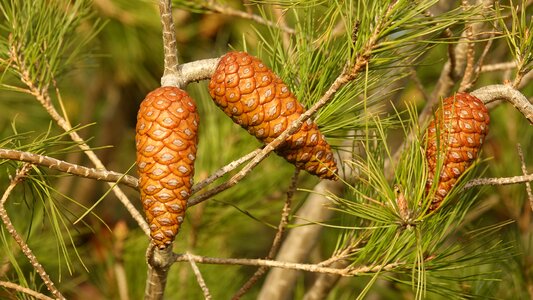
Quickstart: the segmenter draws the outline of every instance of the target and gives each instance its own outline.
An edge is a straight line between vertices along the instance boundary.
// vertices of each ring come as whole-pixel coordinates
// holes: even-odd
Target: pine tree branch
[[[528,174],[530,175],[525,175],[509,177],[491,178],[479,178],[468,181],[463,188],[465,190],[476,186],[491,185],[493,186],[498,185],[507,185],[525,183],[533,181],[533,174]]]
[[[11,44],[9,50],[11,59],[13,62],[16,69],[20,75],[21,80],[28,88],[27,92],[36,98],[41,104],[52,118],[64,131],[68,133],[73,141],[77,142],[79,147],[87,156],[95,166],[97,169],[106,170],[105,166],[94,152],[90,148],[77,132],[72,130],[72,126],[58,113],[53,104],[47,87],[40,88],[34,83],[29,71],[29,70],[25,64],[20,50],[21,46],[19,45],[15,45],[15,41],[10,40]],[[118,198],[142,230],[148,235],[150,231],[148,225],[142,216],[120,188],[113,183],[108,183],[116,197]]]
[[[147,265],[148,266],[145,290],[145,300],[158,300],[163,299],[169,270],[174,260],[175,255],[172,251],[172,244],[164,249],[160,249],[151,243],[147,249],[146,255]]]
[[[159,8],[162,27],[162,31],[164,51],[164,72],[161,81],[161,86],[173,86],[180,87],[176,79],[178,76],[178,66],[179,64],[175,29],[172,14],[172,9],[171,0],[159,0]]]
[[[8,289],[15,290],[15,291],[23,293],[40,300],[55,300],[41,293],[37,292],[33,290],[19,285],[11,282],[1,281],[0,282],[0,286],[5,288]]]
[[[194,261],[190,257],[190,253],[184,254],[188,257],[189,261],[190,264],[197,279],[197,281],[199,285],[203,292],[205,300],[209,300],[212,299],[211,295],[203,277],[199,269]]]
[[[82,166],[70,163],[47,156],[22,151],[0,148],[0,159],[7,159],[30,163],[35,165],[42,166],[57,170],[66,173],[86,178],[109,182],[121,183],[136,189],[138,188],[138,179],[132,176],[111,171],[95,169]]]
[[[521,169],[524,176],[527,176],[528,174],[525,162],[524,156],[521,145],[517,143],[517,149],[521,163]],[[526,182],[525,185],[531,210],[533,211],[533,193],[531,187],[530,182]]]
[[[478,98],[486,104],[486,105],[495,101],[502,100],[509,102],[527,118],[532,125],[533,123],[533,104],[519,91],[510,86],[506,85],[490,85],[478,89],[470,93],[474,96]]]
[[[390,271],[403,266],[404,264],[400,262],[396,262],[383,265],[349,267],[340,269],[328,267],[323,267],[316,264],[304,264],[261,259],[231,258],[224,258],[208,257],[195,255],[188,253],[190,254],[185,254],[175,255],[175,262],[187,262],[191,260],[197,263],[205,264],[226,265],[253,266],[273,268],[279,268],[289,270],[294,270],[318,273],[334,274],[347,277],[351,277],[378,272]]]
[[[220,58],[214,58],[208,59],[199,60],[179,65],[178,68],[178,78],[175,78],[179,84],[179,86],[185,86],[192,82],[197,82],[203,80],[210,79],[212,74],[214,73],[219,62]]]
[[[260,148],[253,151],[230,163],[216,171],[212,175],[200,182],[194,185],[191,190],[191,195],[194,194],[213,182],[217,179],[232,171],[242,164],[258,154],[261,150]],[[189,207],[198,204],[189,200],[188,205]]]
[[[9,234],[11,235],[29,261],[33,268],[39,275],[50,292],[58,299],[65,299],[48,275],[44,268],[38,261],[36,257],[24,240],[24,238],[19,235],[9,217],[5,205],[13,189],[25,179],[33,165],[25,163],[21,168],[17,170],[15,177],[11,179],[9,186],[6,189],[0,200],[0,217]]]
[[[505,62],[501,63],[496,63],[488,65],[485,65],[481,66],[480,72],[490,72],[506,70],[514,69],[518,66],[516,66],[516,62]]]

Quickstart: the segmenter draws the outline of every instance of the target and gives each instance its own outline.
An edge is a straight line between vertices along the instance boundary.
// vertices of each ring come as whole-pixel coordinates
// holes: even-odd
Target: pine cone
[[[184,217],[191,188],[193,183],[194,167],[198,138],[197,134],[199,118],[194,101],[190,98],[186,92],[178,88],[166,86],[150,92],[142,102],[138,113],[136,131],[137,164],[140,180],[141,201],[149,224],[152,239],[161,250],[170,245],[177,234]]]
[[[230,52],[222,57],[209,84],[209,90],[212,97],[219,107],[238,124],[264,143],[269,143],[277,137],[295,120],[302,114],[305,110],[281,79],[262,63],[259,59],[244,52]],[[308,119],[297,132],[291,135],[275,152],[297,167],[325,179],[336,179],[337,167],[330,146],[318,129],[317,124]]]
[[[426,193],[430,190],[433,184],[436,170],[440,160],[442,164],[439,181],[435,194],[428,211],[433,211],[437,209],[463,172],[470,166],[477,157],[488,131],[489,119],[488,111],[483,102],[477,98],[467,93],[459,93],[443,100],[442,107],[436,111],[434,120],[430,124],[427,131],[427,145],[426,156],[429,172],[426,187]]]

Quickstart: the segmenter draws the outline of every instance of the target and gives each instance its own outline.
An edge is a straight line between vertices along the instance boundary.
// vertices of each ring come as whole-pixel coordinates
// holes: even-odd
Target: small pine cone
[[[140,180],[141,201],[149,224],[152,239],[159,248],[163,249],[170,245],[176,236],[183,221],[193,180],[194,170],[198,138],[197,134],[199,119],[195,104],[185,91],[175,87],[164,86],[150,92],[142,102],[137,116],[136,135],[137,164]]]
[[[437,209],[463,172],[470,166],[477,157],[488,131],[489,117],[487,108],[481,100],[467,93],[459,93],[443,100],[442,107],[436,111],[434,120],[430,124],[427,131],[427,144],[426,157],[428,164],[428,180],[426,184],[426,193],[430,190],[433,184],[436,170],[440,160],[442,164],[439,181],[435,194],[428,211],[433,211]]]
[[[212,97],[219,107],[238,124],[264,143],[269,143],[277,137],[295,120],[305,111],[304,107],[299,103],[283,81],[257,58],[245,52],[230,52],[222,57],[209,84],[209,90]],[[319,131],[316,123],[308,119],[297,132],[291,135],[275,152],[297,167],[321,178],[336,180],[337,167],[330,146]]]

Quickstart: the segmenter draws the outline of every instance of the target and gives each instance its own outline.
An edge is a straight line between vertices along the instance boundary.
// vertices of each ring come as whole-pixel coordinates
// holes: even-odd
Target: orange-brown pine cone
[[[269,143],[277,137],[295,120],[305,111],[304,107],[299,103],[283,81],[257,58],[245,52],[230,52],[222,57],[209,84],[209,90],[212,97],[219,107],[238,124],[264,143]],[[320,132],[316,123],[308,119],[297,132],[292,135],[275,152],[297,167],[325,179],[336,179],[337,166],[330,146]]]
[[[137,116],[136,135],[137,164],[140,180],[141,201],[149,224],[152,239],[161,250],[171,244],[178,232],[184,217],[193,180],[194,170],[198,138],[197,134],[199,118],[194,101],[190,98],[186,92],[178,88],[166,86],[150,92],[142,102]]]
[[[481,100],[467,93],[457,93],[456,95],[444,99],[441,107],[436,111],[434,120],[430,124],[427,131],[427,145],[426,156],[429,172],[425,191],[429,192],[434,182],[434,177],[440,160],[442,165],[437,187],[429,210],[432,211],[437,209],[463,172],[470,166],[477,157],[486,136],[490,119],[487,108]]]

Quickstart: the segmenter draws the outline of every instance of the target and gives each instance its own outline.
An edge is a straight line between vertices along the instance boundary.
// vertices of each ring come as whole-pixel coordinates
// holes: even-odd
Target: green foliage
[[[463,221],[467,212],[477,198],[476,191],[461,191],[464,184],[471,176],[471,172],[467,172],[460,182],[446,198],[442,207],[430,215],[425,210],[430,200],[425,194],[427,168],[425,158],[424,142],[420,137],[419,127],[416,121],[417,112],[411,111],[406,115],[411,118],[403,121],[405,133],[415,132],[415,137],[407,147],[395,168],[395,178],[391,181],[384,172],[384,158],[392,158],[385,142],[387,138],[380,129],[380,119],[375,120],[378,129],[363,142],[364,153],[351,163],[353,169],[358,175],[356,182],[344,197],[332,194],[327,195],[332,201],[332,208],[341,213],[341,221],[334,227],[344,228],[333,254],[349,260],[354,268],[361,266],[376,266],[376,269],[360,275],[373,276],[359,295],[359,299],[367,294],[375,280],[380,277],[411,286],[418,300],[433,294],[457,297],[482,297],[481,291],[472,288],[481,282],[498,282],[503,275],[495,265],[510,260],[518,254],[517,249],[507,242],[502,241],[499,233],[509,222],[475,229],[471,231],[465,230]],[[400,207],[399,195],[394,191],[393,184],[401,186],[401,193],[407,201],[408,215],[404,217]]]
[[[499,15],[500,26],[503,30],[504,37],[506,38],[508,45],[518,67],[518,73],[525,74],[533,69],[533,23],[531,15],[531,9],[529,9],[529,15],[526,1],[522,0],[520,5],[515,5],[511,0],[509,6],[504,8],[498,1],[496,9]],[[510,21],[502,14],[507,14],[510,10]]]
[[[191,1],[173,0],[181,63],[215,56],[230,49],[245,50],[259,57],[279,75],[307,108],[318,102],[344,68],[365,61],[356,78],[342,88],[314,116],[322,131],[342,156],[342,172],[347,175],[344,194],[326,194],[336,215],[331,221],[310,220],[325,227],[310,263],[337,257],[359,273],[344,279],[330,292],[329,299],[350,299],[375,296],[385,299],[412,298],[443,299],[447,298],[526,299],[532,276],[527,268],[532,256],[531,230],[524,223],[527,195],[523,185],[462,190],[465,182],[482,174],[493,177],[521,175],[521,171],[514,144],[520,142],[526,154],[525,165],[531,167],[532,129],[512,107],[500,107],[490,112],[493,120],[482,160],[470,169],[436,213],[425,213],[430,198],[425,195],[426,169],[422,132],[411,100],[421,107],[423,97],[408,78],[416,70],[426,91],[438,81],[448,46],[455,44],[467,24],[480,21],[501,32],[503,39],[494,39],[494,51],[485,59],[489,63],[503,62],[511,57],[518,63],[517,72],[524,75],[532,69],[531,4],[526,1],[496,7],[495,12],[478,7],[456,8],[430,15],[426,12],[437,9],[437,0],[269,1]],[[82,124],[72,129],[85,138],[113,171],[128,171],[135,159],[133,139],[136,109],[148,90],[157,87],[162,70],[162,42],[157,7],[153,1],[43,1],[1,0],[0,45],[1,94],[0,101],[0,147],[44,154],[89,166],[75,143],[67,141],[69,132],[59,132],[31,94],[19,94],[28,83],[52,92],[69,120]],[[143,297],[146,269],[144,254],[149,240],[112,196],[98,184],[35,167],[26,181],[16,188],[8,201],[7,212],[51,277],[68,296],[90,289],[104,299],[118,299],[123,284],[132,300]],[[238,185],[208,201],[190,208],[174,250],[216,257],[264,257],[269,251],[294,167],[273,154]],[[261,146],[213,104],[204,82],[188,85],[187,90],[197,102],[201,118],[195,182],[202,180],[222,166]],[[0,258],[8,267],[0,267],[0,279],[45,292],[45,287],[4,227],[0,225]],[[254,267],[198,265],[214,298],[229,299],[254,272]],[[187,262],[171,267],[166,295],[177,298],[198,299],[203,295]],[[262,24],[213,11],[213,4],[250,13],[279,25],[273,6],[278,5],[291,33],[278,26]],[[318,180],[301,173],[293,207],[293,215]],[[20,163],[0,160],[0,187],[4,188]],[[482,74],[479,85],[507,80],[503,71],[491,74]],[[302,298],[314,274],[308,274],[295,287],[294,298]],[[415,134],[394,164],[396,149],[411,132]],[[404,215],[398,202],[399,194],[406,198],[409,215]],[[123,189],[138,208],[138,191]],[[30,298],[23,294],[0,292],[0,297]],[[232,171],[214,184],[223,182],[238,171]],[[246,297],[256,297],[260,283]],[[452,29],[452,37],[442,35],[444,29]],[[120,281],[120,268],[124,269],[126,281]]]
[[[83,33],[78,31],[80,25],[88,19],[91,13],[88,1],[76,1],[72,3],[67,1],[34,1],[2,0],[2,6],[3,21],[0,26],[2,32],[0,40],[1,60],[3,68],[13,73],[18,77],[27,77],[32,82],[38,84],[37,89],[47,89],[58,76],[64,75],[67,71],[71,71],[74,63],[78,61],[85,47],[98,32],[101,25],[96,23],[90,31]],[[18,67],[11,67],[14,62]],[[19,68],[24,65],[24,69]]]

